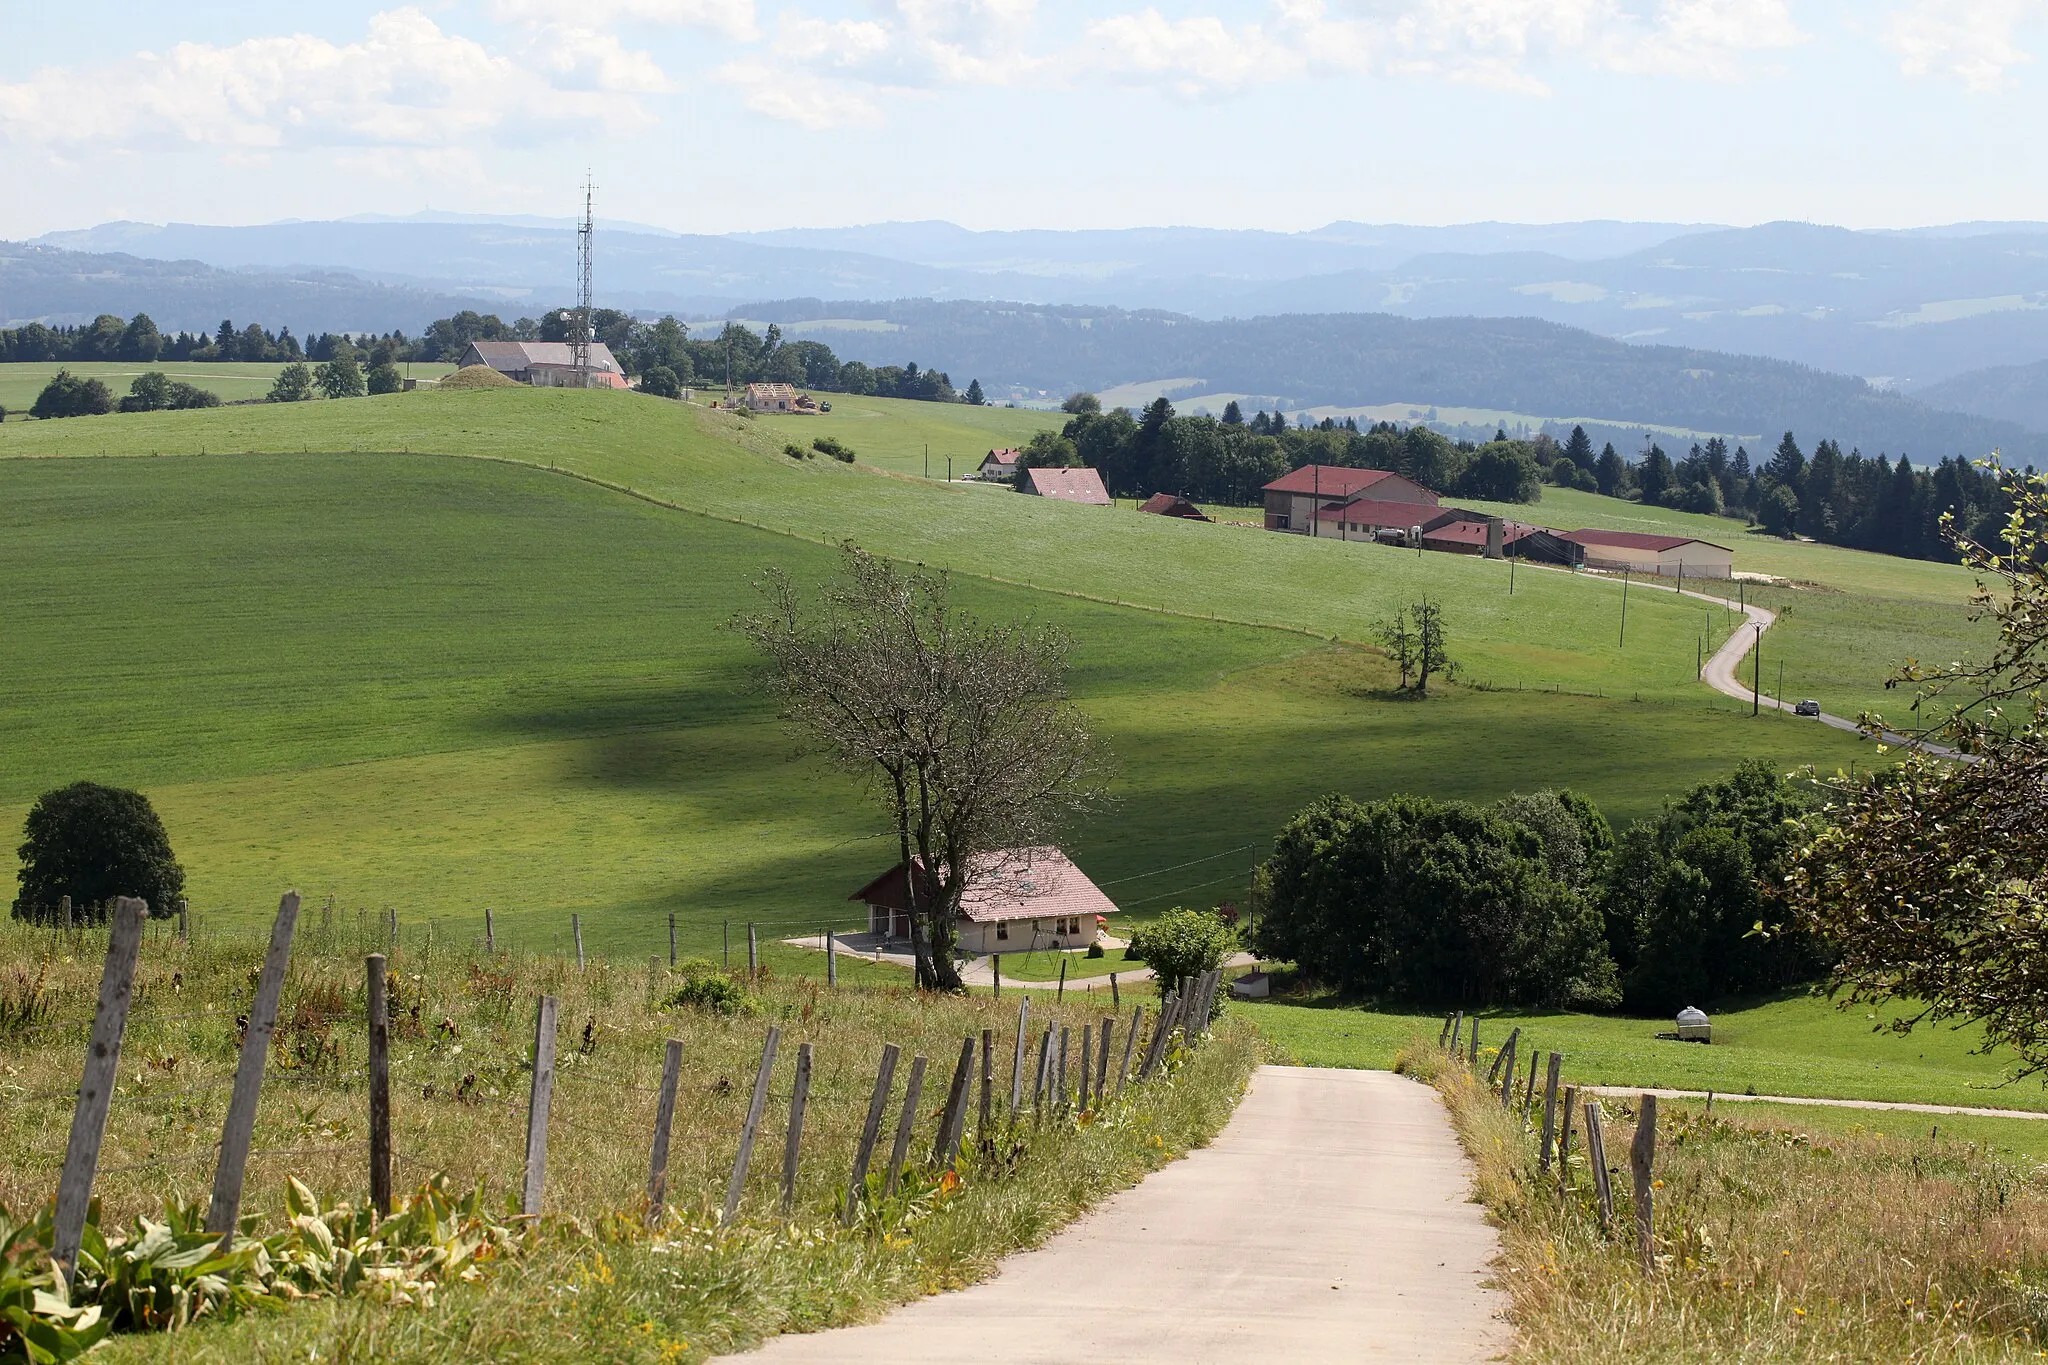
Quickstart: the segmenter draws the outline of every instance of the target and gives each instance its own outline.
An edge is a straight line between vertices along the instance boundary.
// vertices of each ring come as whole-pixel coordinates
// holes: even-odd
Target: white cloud
[[[1900,57],[1901,71],[1912,77],[1952,77],[1976,92],[2000,89],[2011,69],[2033,59],[2019,44],[2018,29],[2048,9],[2038,0],[1920,0],[1891,13],[1883,38]]]
[[[735,40],[750,40],[759,36],[753,0],[580,0],[571,7],[554,0],[494,0],[490,11],[501,19],[534,27],[551,28],[565,26],[595,31],[620,23],[699,28]]]
[[[253,151],[308,146],[444,147],[491,139],[524,140],[562,127],[629,125],[646,117],[631,95],[667,88],[666,78],[645,58],[598,34],[568,33],[522,59],[445,31],[418,9],[408,7],[374,14],[361,42],[340,44],[304,34],[254,38],[230,45],[187,43],[94,67],[46,68],[17,83],[0,85],[0,139],[65,152],[192,144]]]

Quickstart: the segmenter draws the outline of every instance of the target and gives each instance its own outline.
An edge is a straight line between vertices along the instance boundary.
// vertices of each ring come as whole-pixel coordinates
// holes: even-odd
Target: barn
[[[1608,570],[1700,578],[1728,578],[1733,576],[1733,549],[1691,537],[1607,530],[1594,528],[1561,533],[1564,538],[1584,546],[1586,567]]]
[[[543,387],[577,387],[578,374],[572,346],[566,342],[506,341],[479,341],[471,343],[459,360],[460,367],[484,365],[521,383]],[[620,365],[604,343],[593,341],[589,347],[590,387],[625,388],[628,383]]]
[[[1032,468],[1025,471],[1027,477],[1019,492],[1058,500],[1105,507],[1114,505],[1098,472],[1092,468]]]
[[[1193,502],[1178,495],[1156,492],[1139,507],[1141,512],[1190,520],[1208,522],[1212,520]]]

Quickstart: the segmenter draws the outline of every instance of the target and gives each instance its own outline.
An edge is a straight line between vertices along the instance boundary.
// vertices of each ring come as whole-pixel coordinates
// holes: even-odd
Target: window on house
[[[999,940],[1006,940],[1009,938],[1007,922],[999,921],[996,927],[996,938]]]

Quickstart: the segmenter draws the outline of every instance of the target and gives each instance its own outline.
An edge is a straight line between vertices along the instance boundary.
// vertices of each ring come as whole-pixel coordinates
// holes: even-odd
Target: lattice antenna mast
[[[586,199],[585,214],[578,228],[578,252],[579,288],[576,327],[571,339],[573,364],[575,368],[579,387],[588,389],[591,371],[590,355],[594,316],[592,292],[592,274],[594,183],[587,174],[585,187]]]

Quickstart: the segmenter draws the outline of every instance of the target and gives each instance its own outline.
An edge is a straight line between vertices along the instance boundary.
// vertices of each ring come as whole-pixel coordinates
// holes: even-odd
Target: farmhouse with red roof
[[[957,922],[959,950],[973,954],[1085,947],[1095,942],[1103,919],[1119,909],[1059,848],[1040,846],[1004,850],[976,856],[969,862],[968,888],[963,897]],[[909,938],[909,881],[901,861],[847,898],[867,905],[870,931],[887,939]],[[921,892],[930,885],[917,860]]]
[[[1436,493],[1392,471],[1308,464],[1264,486],[1266,529],[1309,535],[1331,534],[1345,522],[1365,523],[1363,518],[1321,518],[1317,513],[1363,500],[1435,508],[1439,502]],[[1393,523],[1403,530],[1428,518],[1410,515]]]

